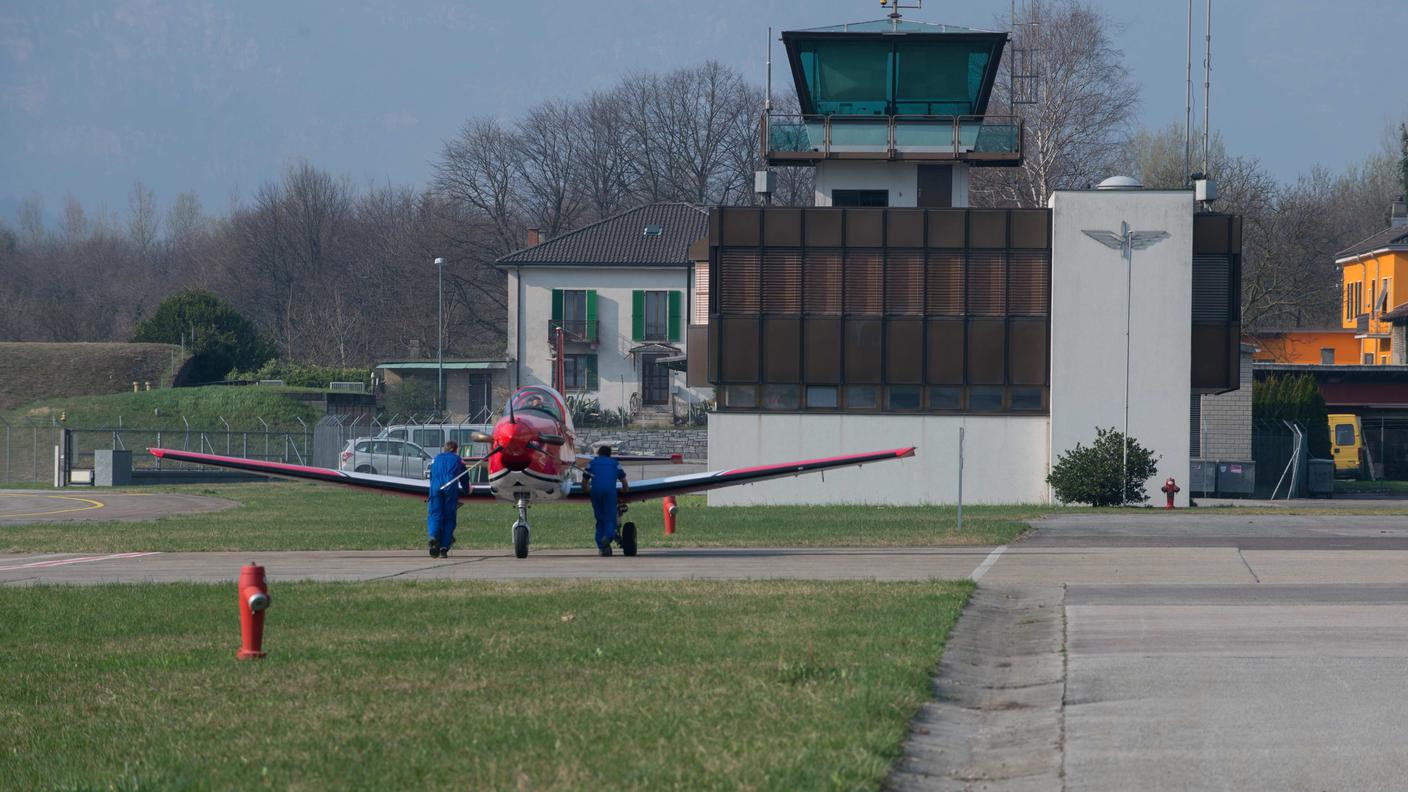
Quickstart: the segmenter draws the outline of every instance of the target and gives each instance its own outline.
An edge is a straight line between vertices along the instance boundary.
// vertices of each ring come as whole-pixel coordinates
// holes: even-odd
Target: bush
[[[151,318],[138,323],[133,340],[137,342],[185,344],[193,356],[187,382],[197,384],[222,381],[233,368],[257,368],[274,355],[273,346],[259,335],[252,323],[239,314],[229,303],[208,292],[196,289],[170,296],[160,304]]]
[[[230,372],[230,380],[282,380],[285,385],[299,387],[328,388],[331,381],[369,383],[372,371],[368,368],[347,368],[297,363],[288,363],[273,359],[255,370]]]
[[[404,417],[415,415],[426,415],[434,412],[436,405],[436,382],[415,378],[405,378],[400,384],[387,386],[385,397],[385,410],[388,415]]]
[[[1095,443],[1088,447],[1077,444],[1075,448],[1062,454],[1046,479],[1059,500],[1066,503],[1085,503],[1098,507],[1122,505],[1126,503],[1141,503],[1146,500],[1145,481],[1158,474],[1153,454],[1133,439],[1129,440],[1127,470],[1122,493],[1121,480],[1123,434],[1113,428],[1101,429],[1097,427]]]
[[[1253,383],[1253,420],[1259,423],[1270,422],[1282,428],[1280,421],[1287,420],[1302,425],[1306,431],[1310,457],[1330,458],[1330,438],[1328,422],[1328,409],[1314,376],[1309,374],[1286,377],[1273,377]]]
[[[629,425],[632,419],[630,413],[622,408],[607,410],[602,408],[598,399],[585,392],[565,394],[566,407],[571,415],[574,427],[594,428],[607,427],[624,427]]]

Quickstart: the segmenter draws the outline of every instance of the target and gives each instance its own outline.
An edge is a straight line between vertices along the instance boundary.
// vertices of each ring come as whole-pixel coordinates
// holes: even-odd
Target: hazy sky
[[[0,7],[0,215],[13,223],[16,203],[27,194],[41,193],[50,217],[59,215],[65,193],[124,214],[132,184],[139,179],[155,190],[162,208],[181,190],[195,190],[210,212],[221,212],[300,158],[359,182],[425,183],[442,144],[470,116],[488,114],[510,119],[541,98],[578,96],[638,69],[661,70],[715,58],[762,82],[765,28],[799,28],[882,17],[875,0],[545,0],[526,2],[374,0],[6,0]],[[1212,121],[1233,153],[1258,156],[1279,178],[1291,180],[1317,162],[1335,170],[1380,148],[1388,121],[1408,116],[1408,0],[1215,0]],[[1183,118],[1186,3],[1182,0],[1090,0],[1121,25],[1114,37],[1142,89],[1141,123],[1158,127]],[[1009,0],[931,1],[908,18],[1003,30]],[[1204,0],[1196,0],[1199,35]],[[776,69],[775,80],[789,81],[785,68]]]

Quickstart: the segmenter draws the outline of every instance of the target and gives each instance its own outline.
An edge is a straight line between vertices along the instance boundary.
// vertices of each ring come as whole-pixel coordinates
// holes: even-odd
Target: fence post
[[[226,441],[226,456],[230,456],[231,430],[229,423],[221,416],[217,416],[220,421],[225,427]]]
[[[156,446],[159,448],[165,448],[162,444],[162,433],[159,428],[156,432]],[[161,470],[162,460],[159,456],[155,462],[155,468],[158,472]]]
[[[10,438],[10,424],[2,418],[0,418],[0,423],[3,423],[5,438],[4,444],[5,448],[5,475],[3,481],[10,482],[10,453],[11,449]]]
[[[256,417],[264,427],[264,437],[265,441],[264,458],[265,462],[269,460],[269,426],[260,415]]]
[[[300,417],[294,416],[303,428],[303,449],[304,453],[300,455],[300,463],[307,456],[310,450],[309,445],[309,426]]]

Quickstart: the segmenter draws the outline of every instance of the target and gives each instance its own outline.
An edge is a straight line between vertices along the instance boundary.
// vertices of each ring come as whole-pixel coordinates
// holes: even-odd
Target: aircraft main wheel
[[[621,545],[622,551],[625,556],[635,556],[637,553],[637,534],[636,525],[632,522],[626,522],[621,527]]]
[[[368,473],[375,474],[376,470],[368,465],[358,466],[355,470],[355,472],[364,473]]]
[[[520,523],[515,523],[513,527],[513,539],[515,556],[520,559],[527,557],[529,545],[529,534],[528,527]]]

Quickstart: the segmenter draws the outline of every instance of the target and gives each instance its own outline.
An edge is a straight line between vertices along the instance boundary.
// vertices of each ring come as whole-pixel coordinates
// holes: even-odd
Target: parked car
[[[447,439],[457,440],[462,455],[474,457],[485,454],[490,450],[488,445],[473,443],[470,439],[471,434],[476,431],[491,434],[494,426],[490,424],[394,424],[388,426],[378,435],[378,439],[410,441],[425,449],[438,451]]]
[[[343,470],[411,478],[426,478],[433,457],[415,442],[375,438],[351,439],[341,454],[339,467]]]

